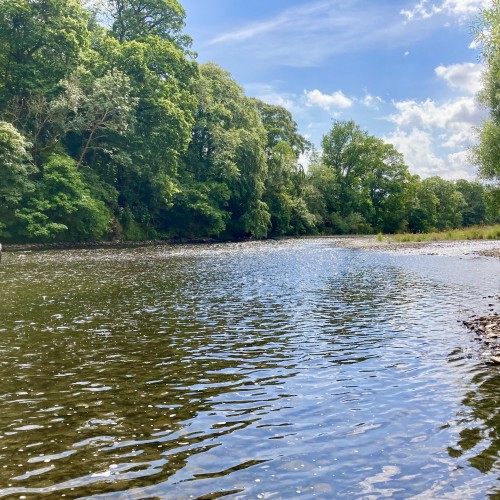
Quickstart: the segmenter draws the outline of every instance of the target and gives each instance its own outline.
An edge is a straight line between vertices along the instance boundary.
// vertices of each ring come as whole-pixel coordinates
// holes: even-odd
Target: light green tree
[[[484,122],[479,131],[479,145],[473,149],[473,156],[479,167],[479,174],[483,178],[494,182],[498,188],[500,184],[500,0],[492,0],[489,8],[483,10],[475,27],[475,32],[477,39],[482,45],[482,53],[485,66],[484,87],[480,94],[480,99],[489,111],[489,119]]]
[[[19,206],[21,201],[26,194],[33,190],[33,183],[31,179],[31,175],[35,170],[29,152],[31,144],[10,124],[0,120],[0,235],[5,236],[10,236],[9,230],[15,221],[14,217],[15,211]]]

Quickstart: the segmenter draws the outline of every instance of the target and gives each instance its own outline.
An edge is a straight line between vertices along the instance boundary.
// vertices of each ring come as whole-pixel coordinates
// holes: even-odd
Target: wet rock
[[[486,351],[485,356],[488,361],[493,364],[500,364],[500,314],[493,312],[491,314],[480,316],[473,316],[469,319],[463,321],[463,324],[470,330],[476,334],[476,339],[484,345]]]

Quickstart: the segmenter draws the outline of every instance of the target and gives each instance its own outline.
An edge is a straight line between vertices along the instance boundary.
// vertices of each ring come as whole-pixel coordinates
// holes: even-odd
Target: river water
[[[0,268],[0,497],[132,499],[139,498],[288,498],[479,498],[500,495],[500,369],[486,364],[480,347],[459,320],[497,308],[500,291],[500,260],[472,255],[405,255],[337,248],[331,238],[218,245],[5,253]]]

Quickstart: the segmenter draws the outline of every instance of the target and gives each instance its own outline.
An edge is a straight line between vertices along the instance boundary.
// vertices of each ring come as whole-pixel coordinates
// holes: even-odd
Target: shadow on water
[[[471,380],[472,389],[468,392],[462,401],[463,407],[458,417],[457,422],[460,427],[459,438],[455,445],[448,447],[448,452],[451,457],[465,461],[484,474],[493,473],[500,479],[500,374],[496,367],[481,369]],[[492,498],[500,498],[500,487],[496,486],[490,489],[489,493]]]
[[[235,498],[289,498],[298,496],[366,498],[393,495],[442,495],[478,498],[497,481],[498,455],[497,377],[477,366],[474,349],[461,349],[448,364],[447,356],[465,341],[457,320],[459,304],[475,304],[476,285],[486,278],[475,270],[474,284],[456,276],[435,258],[426,262],[426,275],[413,270],[423,262],[338,249],[325,240],[209,246],[36,253],[11,255],[0,271],[0,496],[127,498],[216,498],[229,495]]]

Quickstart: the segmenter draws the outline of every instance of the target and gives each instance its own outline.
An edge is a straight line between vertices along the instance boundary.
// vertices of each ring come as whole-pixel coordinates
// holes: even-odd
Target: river
[[[500,369],[484,363],[482,349],[460,320],[497,308],[500,291],[500,260],[474,255],[422,255],[337,248],[332,238],[210,245],[6,253],[0,268],[0,497],[132,499],[141,498],[379,498],[483,498],[500,494]]]

